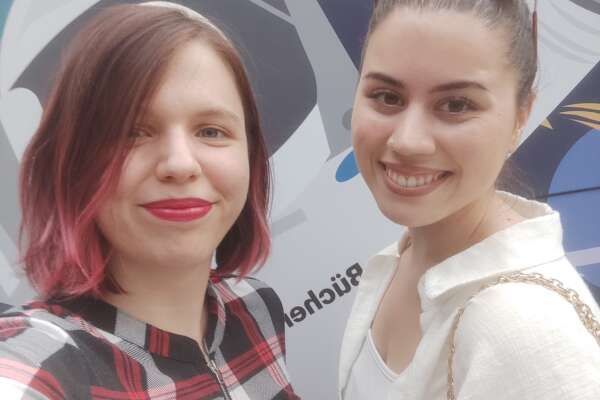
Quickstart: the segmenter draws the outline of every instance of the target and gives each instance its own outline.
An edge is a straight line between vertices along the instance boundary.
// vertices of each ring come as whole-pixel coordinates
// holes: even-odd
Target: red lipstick
[[[213,205],[211,202],[198,198],[182,198],[180,199],[166,199],[143,204],[141,206],[156,217],[164,220],[176,222],[186,222],[202,218],[209,213]]]

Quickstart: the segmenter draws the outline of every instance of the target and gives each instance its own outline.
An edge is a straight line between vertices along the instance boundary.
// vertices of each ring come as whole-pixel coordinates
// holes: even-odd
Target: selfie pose
[[[262,137],[255,101],[241,59],[232,42],[210,21],[190,9],[164,2],[107,7],[90,20],[70,47],[45,108],[42,121],[23,157],[21,175],[23,269],[41,297],[32,303],[5,311],[0,317],[0,398],[5,399],[296,399],[285,368],[284,323],[282,305],[272,289],[247,275],[268,256],[270,241],[266,217],[269,189],[268,157]]]
[[[545,204],[496,189],[499,179],[508,178],[505,163],[517,146],[535,97],[534,82],[537,70],[536,17],[524,0],[379,0],[375,5],[365,46],[352,117],[352,135],[357,164],[381,212],[392,221],[408,228],[401,239],[373,257],[366,267],[344,335],[339,368],[339,396],[345,400],[439,400],[443,399],[504,400],[591,400],[600,398],[600,339],[599,310],[583,281],[564,255],[560,215]]]

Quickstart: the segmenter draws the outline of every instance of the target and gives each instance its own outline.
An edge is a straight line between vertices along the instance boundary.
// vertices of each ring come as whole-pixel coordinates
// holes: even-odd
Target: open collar
[[[562,232],[559,213],[551,209],[548,205],[536,201],[532,201],[504,192],[498,192],[501,197],[526,219],[492,235],[463,251],[445,260],[429,269],[420,280],[418,287],[423,310],[434,304],[441,297],[454,289],[478,282],[507,273],[530,268],[562,258],[565,254],[562,242]]]

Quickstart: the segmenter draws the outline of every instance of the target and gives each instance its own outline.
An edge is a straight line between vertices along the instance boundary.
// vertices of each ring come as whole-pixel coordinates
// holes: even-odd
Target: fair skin
[[[99,211],[98,224],[114,251],[109,268],[116,280],[125,290],[124,294],[107,293],[105,300],[137,318],[165,330],[190,337],[201,343],[206,319],[204,304],[212,257],[217,247],[240,213],[246,200],[249,182],[249,165],[243,105],[230,68],[210,46],[200,40],[193,40],[176,51],[157,91],[132,135],[133,145],[121,173],[116,190]],[[174,205],[172,199],[183,200],[184,204]]]
[[[399,8],[386,17],[369,38],[355,101],[352,121],[353,143],[359,168],[382,213],[389,219],[408,228],[409,245],[404,249],[396,272],[381,302],[372,325],[374,341],[379,352],[390,368],[400,374],[411,362],[421,338],[420,319],[421,308],[417,287],[419,280],[428,269],[496,232],[523,219],[496,196],[494,186],[507,155],[515,149],[519,133],[527,118],[530,107],[517,104],[517,71],[511,66],[502,46],[507,46],[507,34],[500,28],[490,29],[473,14],[450,11],[417,11]]]

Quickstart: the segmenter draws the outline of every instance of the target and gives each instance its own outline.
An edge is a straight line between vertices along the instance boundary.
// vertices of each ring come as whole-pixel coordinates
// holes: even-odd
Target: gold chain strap
[[[526,283],[541,286],[553,291],[561,296],[572,304],[583,324],[595,339],[600,347],[600,324],[595,318],[589,306],[581,300],[578,293],[572,289],[565,288],[562,282],[556,279],[548,279],[538,273],[525,274],[527,273],[516,272],[506,275],[502,275],[497,279],[481,287],[476,293],[472,295],[458,311],[454,319],[449,342],[448,372],[447,383],[447,400],[455,400],[453,368],[453,363],[455,352],[455,338],[458,325],[467,305],[474,297],[490,287],[507,283]]]

